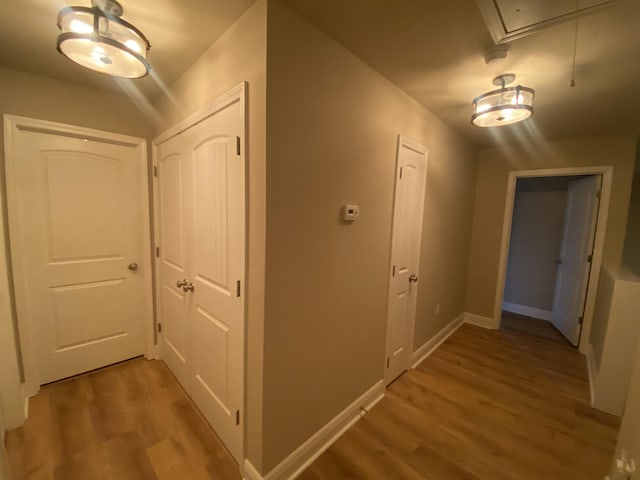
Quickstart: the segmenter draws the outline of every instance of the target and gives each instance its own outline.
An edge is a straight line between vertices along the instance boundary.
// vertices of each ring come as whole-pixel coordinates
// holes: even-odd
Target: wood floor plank
[[[137,359],[45,386],[30,402],[30,415],[24,426],[7,434],[7,450],[12,480],[158,480],[162,479],[207,480],[240,480],[238,466],[162,362]]]
[[[585,359],[548,322],[517,316],[505,316],[501,331],[491,331],[464,324],[416,369],[407,372],[390,386],[385,397],[377,406],[313,463],[301,478],[310,480],[318,478],[369,478],[372,472],[363,470],[362,465],[386,455],[394,455],[395,461],[385,460],[383,470],[388,478],[404,478],[403,469],[407,468],[427,479],[518,480],[601,480],[607,472],[615,448],[619,419],[589,407],[589,388]]]
[[[600,480],[607,472],[615,446],[620,419],[590,408],[585,359],[546,322],[507,316],[500,331],[490,331],[464,324],[416,369],[407,372],[390,386],[384,399],[300,475],[303,480],[377,479],[446,480]],[[238,466],[162,362],[139,359],[47,386],[30,402],[30,417],[24,426],[7,434],[7,452],[13,480],[137,479],[240,480]]]

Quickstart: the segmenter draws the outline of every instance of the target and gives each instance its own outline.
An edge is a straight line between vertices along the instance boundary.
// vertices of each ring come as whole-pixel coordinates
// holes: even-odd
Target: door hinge
[[[387,361],[387,368],[391,367],[390,366],[390,359],[388,356]]]
[[[241,284],[240,280],[237,281],[236,290],[236,297],[240,297],[241,293]]]
[[[237,136],[236,139],[236,154],[239,156],[241,153],[241,140],[239,136]]]
[[[401,167],[400,170],[399,178],[402,179],[403,175],[403,167]]]
[[[240,411],[238,410],[236,410],[236,426],[240,424]]]
[[[160,247],[155,247],[155,254],[158,259],[160,256]]]
[[[158,333],[162,333],[162,324],[160,323],[157,324],[157,329]]]
[[[600,199],[601,197],[601,190],[598,190],[597,194],[596,192],[596,198]]]
[[[590,254],[587,259],[588,263],[592,263],[593,258],[593,254]]]
[[[153,166],[153,173],[154,177],[158,177],[158,171],[157,166]]]
[[[578,320],[579,325],[582,325],[584,320],[584,316],[580,316]]]
[[[396,272],[396,267],[397,266],[393,265],[392,270],[392,276],[396,277],[395,276]]]

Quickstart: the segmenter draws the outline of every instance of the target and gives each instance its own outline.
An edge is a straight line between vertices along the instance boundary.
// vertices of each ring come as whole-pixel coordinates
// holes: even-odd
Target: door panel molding
[[[98,142],[132,149],[136,159],[139,181],[136,187],[138,193],[137,215],[142,267],[136,273],[141,276],[142,294],[141,313],[144,324],[145,345],[144,352],[147,358],[155,357],[153,308],[152,299],[152,267],[150,215],[148,188],[148,169],[146,139],[56,122],[4,114],[4,129],[8,215],[12,241],[10,251],[12,262],[12,276],[22,364],[24,374],[23,395],[28,398],[36,394],[40,387],[40,374],[33,337],[34,331],[32,316],[33,312],[27,294],[27,272],[25,262],[26,255],[25,246],[15,239],[23,238],[24,231],[20,220],[19,193],[15,161],[18,135],[27,132]],[[72,263],[82,263],[82,259],[64,259],[59,263],[61,269]]]
[[[579,352],[587,354],[602,261],[612,186],[614,166],[609,165],[599,166],[530,170],[513,171],[509,173],[503,220],[496,295],[494,300],[493,323],[493,328],[500,329],[508,255],[511,233],[513,211],[516,188],[516,183],[519,178],[565,176],[594,175],[602,175],[602,181],[600,204],[598,210],[591,268],[589,276],[587,296],[585,304],[584,318],[579,346]]]

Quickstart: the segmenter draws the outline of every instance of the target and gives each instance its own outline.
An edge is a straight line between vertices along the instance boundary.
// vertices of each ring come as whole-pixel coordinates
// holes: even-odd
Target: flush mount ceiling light
[[[514,87],[507,87],[505,86],[515,81],[515,74],[502,74],[493,79],[493,84],[502,87],[499,89],[491,91],[477,97],[473,101],[473,113],[471,119],[472,124],[479,127],[490,127],[507,125],[516,123],[524,120],[530,117],[533,113],[533,107],[532,105],[535,93],[533,89],[519,85]]]
[[[92,7],[65,7],[59,11],[57,24],[60,31],[57,40],[57,49],[69,59],[89,69],[117,77],[132,78],[139,78],[148,74],[150,67],[147,57],[150,47],[149,42],[142,32],[134,26],[122,19],[123,7],[115,0],[91,0]]]

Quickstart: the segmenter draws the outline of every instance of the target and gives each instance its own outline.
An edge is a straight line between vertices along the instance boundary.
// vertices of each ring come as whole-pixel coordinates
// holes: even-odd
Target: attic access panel
[[[618,3],[622,0],[567,0],[476,0],[486,24],[496,44],[503,43],[535,33],[545,28],[572,20],[579,16],[593,13]]]

